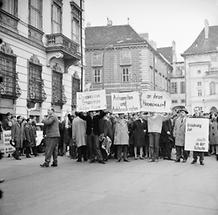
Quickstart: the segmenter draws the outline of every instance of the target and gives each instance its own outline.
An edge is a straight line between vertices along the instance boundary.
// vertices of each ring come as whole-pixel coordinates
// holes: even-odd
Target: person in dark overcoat
[[[95,162],[95,158],[97,155],[97,159],[99,163],[105,164],[105,162],[103,160],[102,154],[100,149],[99,140],[100,131],[99,130],[99,123],[100,119],[104,117],[105,113],[102,111],[101,110],[99,114],[94,111],[89,111],[87,115],[86,116],[82,113],[79,113],[79,117],[84,120],[86,121],[86,127],[87,143],[89,151],[90,160],[90,164],[91,163]]]
[[[140,152],[140,159],[143,159],[143,148],[145,145],[145,131],[146,133],[145,123],[136,113],[135,115],[132,127],[133,131],[133,135],[134,151],[134,155],[135,159],[138,159],[137,152],[138,148]]]
[[[161,134],[160,142],[161,150],[161,154],[163,158],[163,159],[170,160],[171,160],[171,156],[173,145],[174,147],[175,141],[173,135],[173,118],[171,117],[170,119],[163,121],[162,129]]]
[[[15,150],[15,151],[12,155],[16,160],[20,160],[22,158],[18,157],[20,156],[20,152],[19,151],[23,143],[23,137],[22,120],[23,120],[21,116],[17,116],[17,120],[13,125],[12,123],[11,134],[11,139],[14,144]]]
[[[102,146],[102,142],[105,140],[103,139],[109,137],[112,142],[113,138],[113,133],[112,122],[109,117],[110,113],[109,112],[105,112],[105,116],[101,119],[99,120],[99,124],[100,140],[100,146],[104,162],[108,160],[108,156],[106,152],[101,146]]]

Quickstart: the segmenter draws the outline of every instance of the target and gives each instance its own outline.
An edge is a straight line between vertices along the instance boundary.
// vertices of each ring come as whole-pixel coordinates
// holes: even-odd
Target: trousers
[[[149,140],[150,156],[153,161],[154,160],[159,158],[159,145],[160,133],[155,132],[151,132],[150,134],[149,132]]]
[[[53,156],[53,163],[56,164],[57,164],[58,150],[59,137],[47,137],[46,140],[45,155],[45,163],[49,164],[51,160],[51,156]]]

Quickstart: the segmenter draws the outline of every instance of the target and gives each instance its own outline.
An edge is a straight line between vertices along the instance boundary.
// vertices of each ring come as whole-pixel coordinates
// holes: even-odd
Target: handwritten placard
[[[10,153],[14,152],[15,148],[13,146],[12,147],[10,143],[11,137],[11,131],[9,130],[5,131],[3,131],[2,134],[2,142],[0,139],[0,151],[2,151],[5,155],[12,154]]]
[[[165,92],[157,91],[142,91],[141,100],[141,110],[147,112],[160,112],[158,113],[167,112],[171,112],[171,99],[169,94]]]
[[[111,94],[112,108],[112,112],[115,113],[127,113],[136,112],[140,111],[140,103],[139,92],[129,92],[127,93],[113,93]]]
[[[208,151],[209,143],[209,119],[199,118],[187,118],[186,120],[186,124],[185,143],[185,150],[192,151],[197,151],[206,152]]]
[[[107,108],[106,99],[106,95],[105,90],[100,90],[96,91],[82,92],[77,92],[77,111],[82,112],[92,111],[99,110],[103,110]]]

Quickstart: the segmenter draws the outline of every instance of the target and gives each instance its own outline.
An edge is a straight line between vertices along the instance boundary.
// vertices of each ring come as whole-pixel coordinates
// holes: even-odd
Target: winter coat
[[[59,127],[59,123],[58,118],[54,115],[56,114],[50,114],[52,115],[48,115],[47,118],[42,121],[43,122],[45,127],[45,131],[46,137],[60,137]]]
[[[127,123],[125,119],[119,119],[116,121],[115,128],[114,141],[114,145],[127,145],[129,144],[129,140],[128,127]]]
[[[86,134],[89,135],[93,132],[95,136],[96,135],[100,135],[99,127],[99,123],[100,119],[102,119],[105,115],[106,114],[102,111],[101,110],[99,115],[98,115],[93,116],[93,118],[88,114],[89,115],[85,116],[81,113],[79,115],[80,118],[86,121],[87,125],[86,123]]]
[[[167,119],[169,120],[165,120],[163,123],[162,128],[160,141],[161,143],[165,143],[170,142],[173,146],[174,144],[173,129],[173,121],[172,123],[171,119]]]
[[[145,133],[146,131],[145,122],[139,119],[134,121],[132,126],[133,132],[133,140],[134,146],[138,147],[142,147],[145,146]]]
[[[23,136],[22,131],[23,133],[22,125],[17,122],[13,124],[11,130],[11,137],[15,144],[15,148],[21,148],[23,145]]]
[[[209,141],[210,145],[218,145],[218,124],[217,120],[212,120],[214,121],[210,121],[209,128]]]
[[[77,146],[78,147],[87,145],[86,144],[86,121],[83,120],[77,116],[73,119],[72,128],[72,137],[75,142]]]
[[[185,136],[186,122],[186,118],[183,118],[183,119],[180,117],[176,119],[174,128],[173,133],[173,135],[175,139],[175,146],[185,146]]]
[[[113,131],[112,124],[111,120],[107,117],[102,117],[104,118],[100,119],[99,124],[99,130],[100,134],[103,134],[105,138],[106,137],[108,136],[112,141],[113,139]]]
[[[36,142],[35,137],[36,139],[36,134],[34,133],[35,131],[33,127],[29,124],[27,123],[24,127],[24,132],[23,136],[24,142],[26,147],[31,147],[35,146]]]

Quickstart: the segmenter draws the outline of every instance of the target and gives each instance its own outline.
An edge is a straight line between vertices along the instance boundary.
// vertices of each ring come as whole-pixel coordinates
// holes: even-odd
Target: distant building
[[[205,20],[205,27],[200,33],[197,38],[194,42],[182,55],[185,61],[186,81],[186,95],[187,107],[191,113],[197,110],[206,112],[210,112],[212,110],[217,110],[218,106],[218,35],[218,26],[209,26],[208,22],[209,21]]]
[[[89,86],[89,90],[106,89],[107,99],[110,108],[111,101],[110,100],[110,96],[111,92],[128,92],[140,90],[152,90],[169,91],[170,85],[168,74],[171,73],[172,67],[170,63],[162,56],[160,55],[158,51],[149,44],[147,40],[138,35],[130,25],[120,25],[114,26],[110,23],[108,26],[88,27],[85,29],[86,41],[86,46],[85,50],[86,56],[85,83]]]
[[[44,1],[40,0],[28,0],[24,1],[10,0],[2,0],[3,4],[0,10],[0,38],[4,41],[0,48],[0,75],[3,79],[3,83],[0,86],[0,115],[10,111],[15,115],[29,116],[36,117],[39,121],[47,112],[47,108],[53,106],[59,116],[63,115],[66,111],[70,111],[75,108],[76,100],[76,92],[80,90],[80,77],[83,69],[84,31],[84,20],[83,16],[84,10],[84,0],[48,0]]]
[[[172,108],[174,109],[178,109],[185,106],[186,104],[186,92],[185,79],[185,75],[184,62],[178,62],[177,63],[175,42],[173,40],[172,46],[170,47],[165,47],[159,48],[156,50],[170,62],[173,68],[173,69],[169,77],[170,77],[170,81],[171,87],[170,91],[171,95],[172,103]]]

